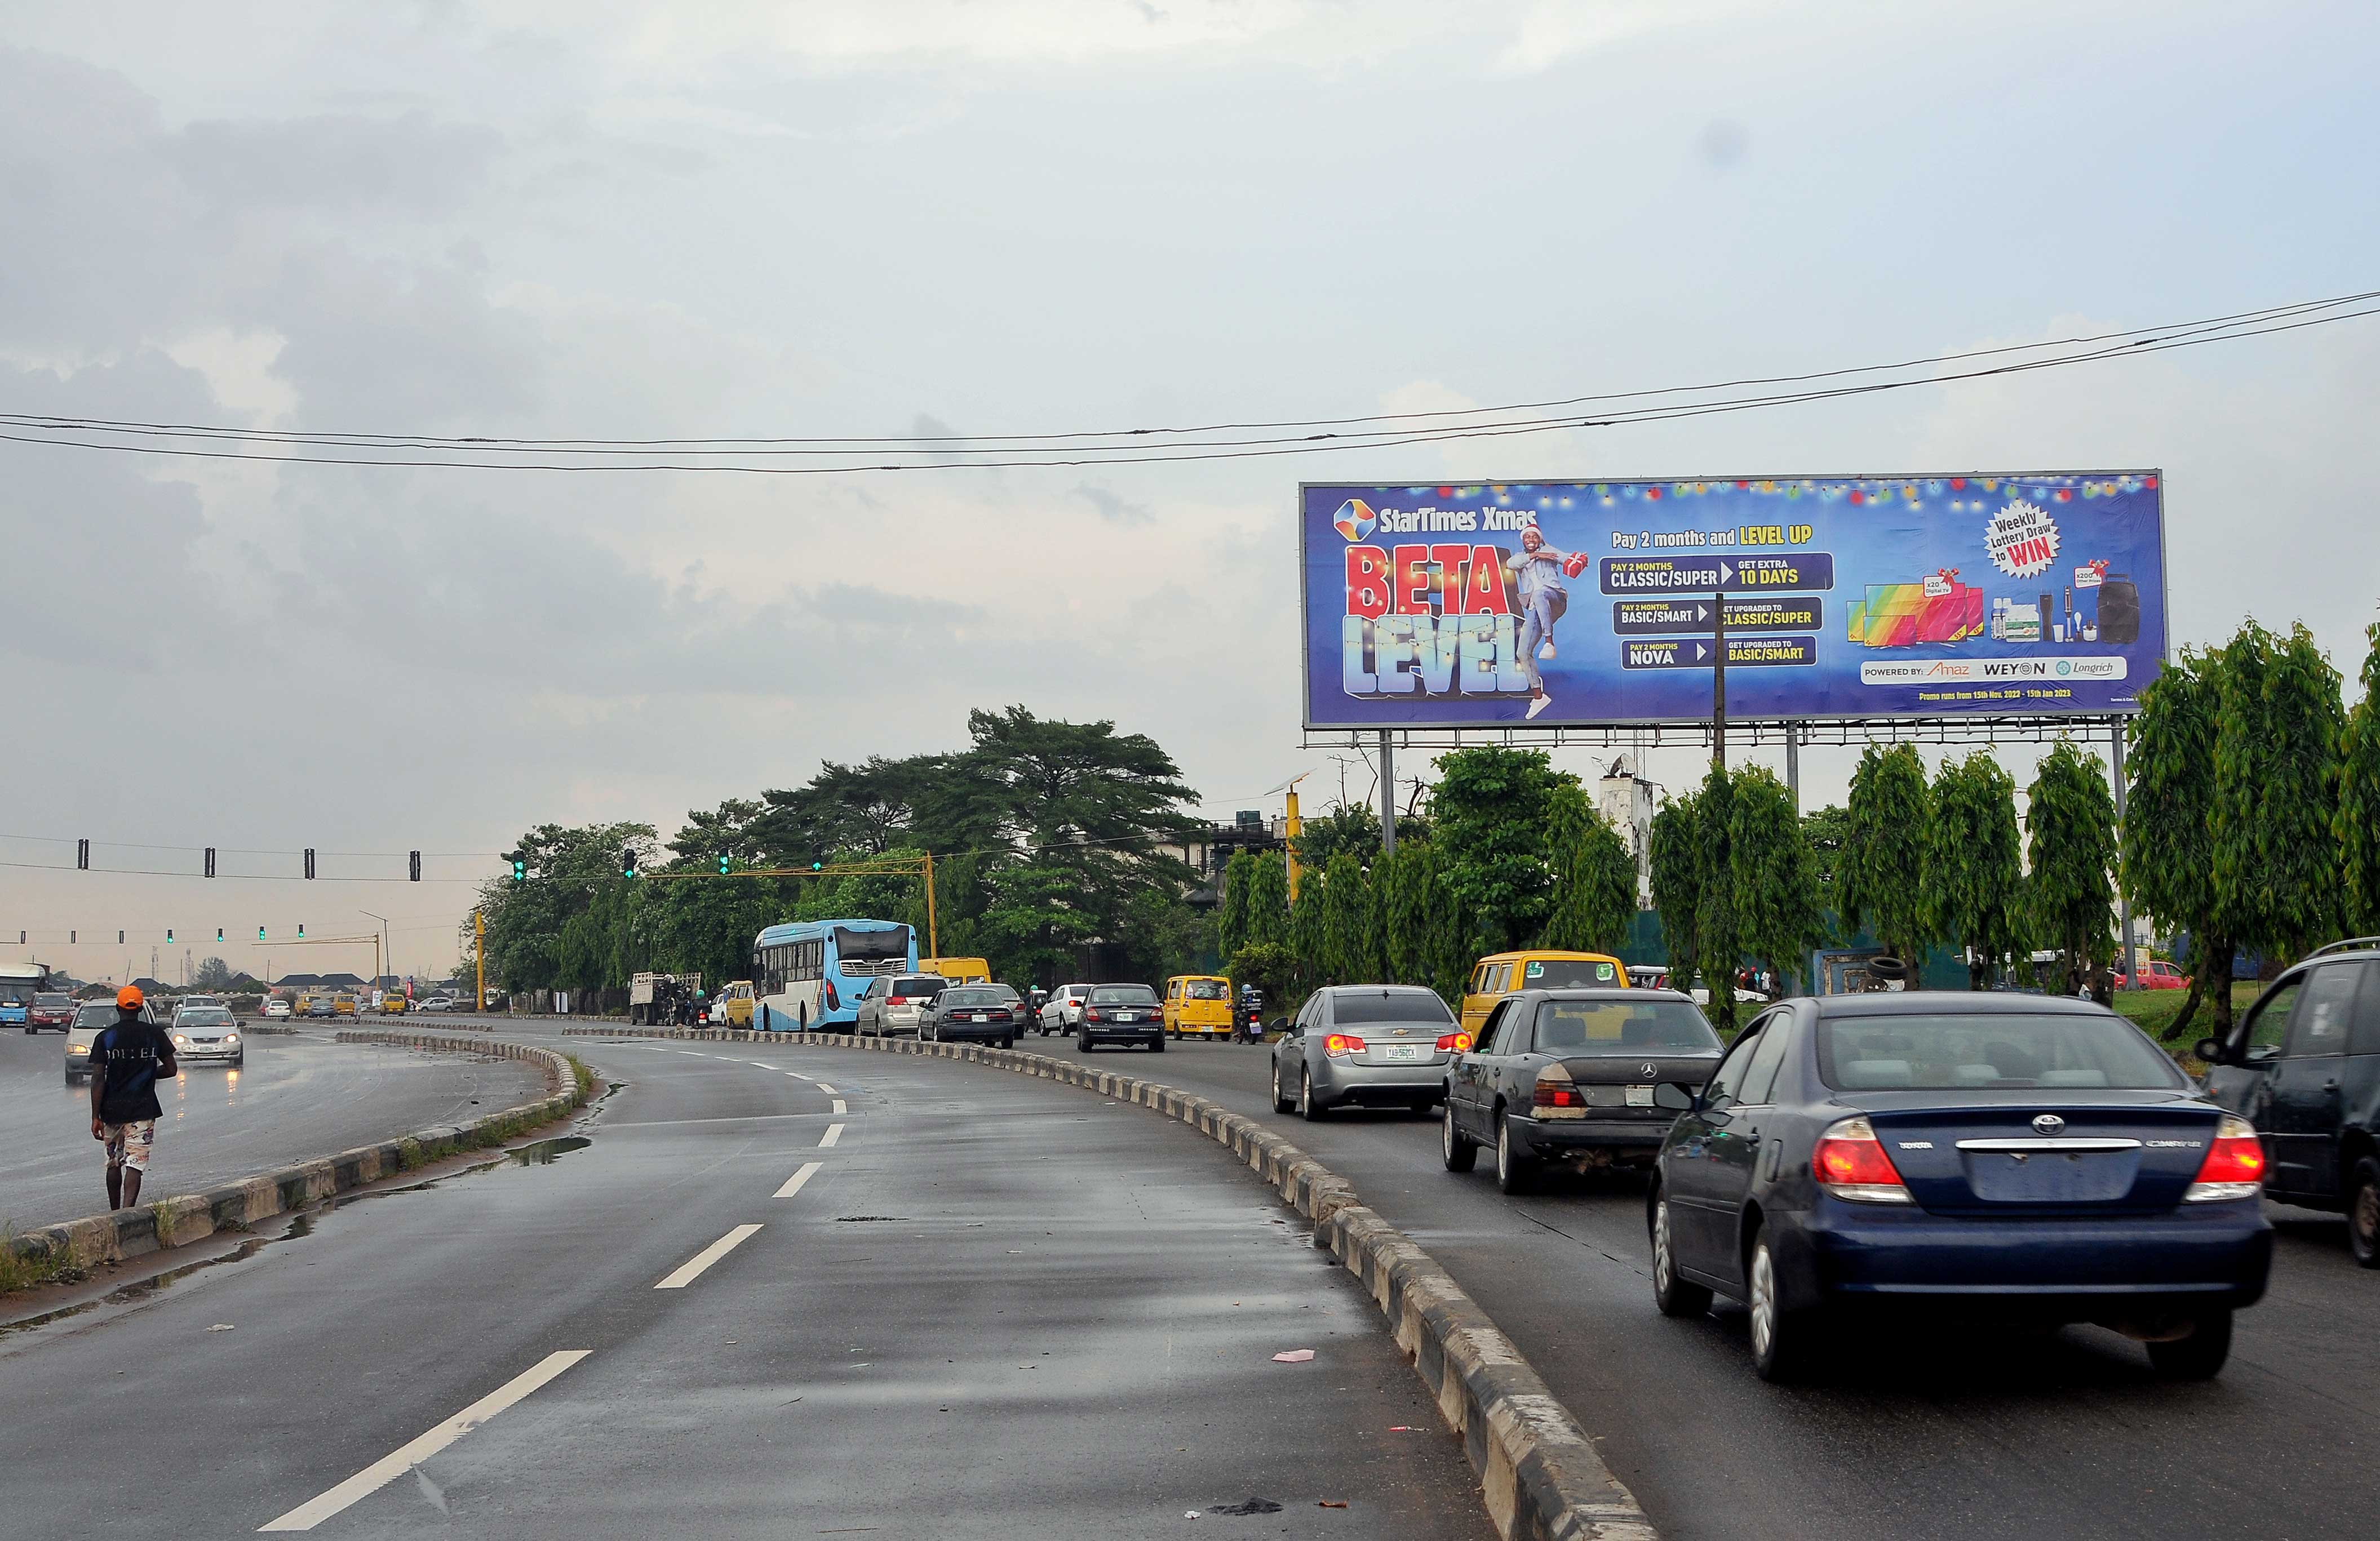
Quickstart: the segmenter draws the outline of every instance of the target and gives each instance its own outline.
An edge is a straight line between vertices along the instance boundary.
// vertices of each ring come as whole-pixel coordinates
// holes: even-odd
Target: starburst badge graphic
[[[1992,562],[2000,572],[2017,577],[2032,576],[2046,571],[2056,558],[2062,543],[2056,521],[2046,509],[2025,500],[2016,498],[1985,524],[1986,549]]]
[[[1334,517],[1336,529],[1350,543],[1366,539],[1376,528],[1377,521],[1373,511],[1360,499],[1349,499],[1339,507]]]

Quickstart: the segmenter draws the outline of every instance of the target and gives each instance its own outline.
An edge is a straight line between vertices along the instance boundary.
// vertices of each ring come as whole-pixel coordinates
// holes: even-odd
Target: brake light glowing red
[[[1103,1020],[1100,1013],[1098,1010],[1086,1006],[1083,1013],[1086,1021],[1096,1022]]]
[[[1584,1109],[1587,1104],[1586,1094],[1572,1084],[1542,1080],[1535,1084],[1532,1096],[1532,1106],[1536,1109]]]
[[[1821,1188],[1837,1197],[1856,1202],[1881,1203],[1912,1203],[1912,1196],[1867,1119],[1857,1117],[1838,1122],[1824,1132],[1814,1147],[1812,1170]]]
[[[908,998],[898,994],[888,997],[887,1004],[894,1006],[901,1006],[908,1004]]]
[[[1473,1041],[1471,1035],[1465,1031],[1439,1036],[1435,1046],[1438,1051],[1460,1053],[1466,1052],[1471,1049]]]
[[[2224,1115],[2218,1124],[2216,1139],[2212,1141],[2195,1179],[2184,1195],[2186,1201],[2194,1202],[2259,1197],[2267,1159],[2252,1123],[2233,1115]]]
[[[1360,1037],[1334,1033],[1328,1036],[1325,1040],[1326,1057],[1346,1057],[1364,1052],[1366,1042]]]

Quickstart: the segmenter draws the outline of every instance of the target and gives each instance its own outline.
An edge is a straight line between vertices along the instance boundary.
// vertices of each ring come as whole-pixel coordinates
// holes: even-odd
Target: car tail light
[[[1866,1117],[1855,1117],[1832,1123],[1818,1138],[1813,1155],[1813,1171],[1820,1188],[1839,1198],[1864,1203],[1911,1203],[1912,1196]]]
[[[1534,1085],[1531,1100],[1533,1112],[1540,1116],[1565,1117],[1583,1117],[1588,1104],[1587,1092],[1572,1084],[1565,1073],[1560,1075],[1541,1076]]]
[[[840,1010],[839,994],[832,980],[829,979],[824,982],[824,996],[827,1008],[831,1010]]]
[[[1473,1042],[1471,1035],[1465,1031],[1439,1036],[1435,1046],[1438,1051],[1460,1053],[1469,1051]]]
[[[2183,1195],[2188,1203],[2259,1197],[2266,1157],[2253,1125],[2242,1118],[2227,1114],[2220,1119],[2216,1133],[2194,1181]]]
[[[1096,1009],[1086,1007],[1083,1012],[1083,1015],[1086,1021],[1096,1022],[1102,1020],[1101,1015]]]
[[[901,995],[892,995],[888,998],[887,1004],[894,1006],[902,1006],[908,1003],[907,998]]]
[[[1334,1033],[1327,1036],[1324,1046],[1327,1057],[1336,1058],[1348,1057],[1364,1052],[1366,1043],[1361,1037]]]

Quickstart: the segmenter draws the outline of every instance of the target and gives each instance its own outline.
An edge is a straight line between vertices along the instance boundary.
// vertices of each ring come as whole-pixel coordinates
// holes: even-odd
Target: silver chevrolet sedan
[[[1271,1092],[1277,1112],[1299,1111],[1306,1120],[1318,1120],[1337,1106],[1405,1107],[1425,1116],[1442,1099],[1449,1064],[1469,1043],[1454,1015],[1434,991],[1416,986],[1365,985],[1325,988],[1312,995],[1275,1048]]]

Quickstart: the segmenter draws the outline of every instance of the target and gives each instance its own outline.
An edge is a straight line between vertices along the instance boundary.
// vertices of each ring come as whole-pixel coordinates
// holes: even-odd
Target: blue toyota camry
[[[2216,1374],[2228,1353],[2233,1314],[2263,1295],[2273,1245],[2261,1198],[2265,1159],[2252,1125],[2210,1103],[2164,1052],[2124,1019],[2088,1002],[2038,996],[1907,991],[1786,1001],[1766,1011],[1741,1033],[1706,1086],[1661,1085],[1655,1099],[1681,1112],[1661,1147],[1648,1204],[1656,1302],[1665,1316],[1699,1315],[1718,1294],[1747,1306],[1755,1364],[1765,1379],[1791,1378],[1824,1354],[1828,1332],[1844,1319],[1886,1310],[1980,1311],[2051,1323],[2097,1322],[2142,1341],[2156,1371],[2179,1379]]]

